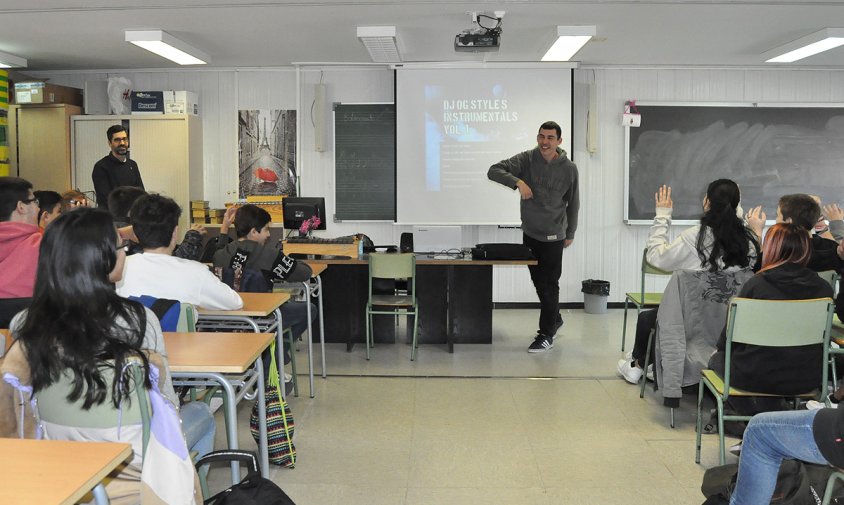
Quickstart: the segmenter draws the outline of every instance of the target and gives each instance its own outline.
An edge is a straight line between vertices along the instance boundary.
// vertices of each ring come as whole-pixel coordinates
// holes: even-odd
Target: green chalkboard
[[[396,117],[394,104],[348,104],[334,103],[335,200],[335,221],[396,221],[396,187],[395,183],[396,165]]]

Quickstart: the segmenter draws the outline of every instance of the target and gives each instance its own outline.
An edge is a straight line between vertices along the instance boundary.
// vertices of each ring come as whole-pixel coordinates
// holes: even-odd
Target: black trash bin
[[[586,313],[593,314],[605,314],[607,311],[607,303],[610,290],[610,282],[602,280],[589,279],[582,281],[582,291],[584,294],[584,309]]]

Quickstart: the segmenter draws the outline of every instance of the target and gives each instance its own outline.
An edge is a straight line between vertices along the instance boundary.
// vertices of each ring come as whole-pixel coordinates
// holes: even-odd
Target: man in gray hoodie
[[[556,122],[550,121],[541,124],[537,137],[537,147],[492,165],[488,172],[488,179],[519,191],[521,198],[521,216],[524,244],[530,248],[539,263],[529,267],[531,278],[537,292],[541,307],[538,332],[528,350],[532,353],[544,352],[553,348],[554,335],[563,324],[559,311],[559,279],[561,274],[563,249],[572,244],[577,226],[579,206],[578,173],[576,165],[568,159],[565,151],[559,147],[561,143],[561,128]]]

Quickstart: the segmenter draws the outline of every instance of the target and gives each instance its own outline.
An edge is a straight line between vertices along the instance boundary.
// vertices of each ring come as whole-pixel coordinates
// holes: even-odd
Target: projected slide
[[[519,199],[517,193],[489,181],[486,176],[489,165],[536,146],[537,127],[546,120],[557,121],[563,129],[563,148],[569,151],[571,128],[571,70],[565,69],[398,69],[397,74],[397,222],[402,223],[436,224],[519,224]]]

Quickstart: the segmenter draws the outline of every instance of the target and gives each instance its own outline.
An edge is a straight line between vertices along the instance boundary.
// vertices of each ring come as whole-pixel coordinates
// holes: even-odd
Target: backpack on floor
[[[249,465],[249,473],[242,481],[204,500],[203,505],[295,505],[288,495],[275,483],[261,476],[255,454],[247,451],[223,450],[210,453],[200,459],[196,464],[198,470],[204,465],[216,462],[238,461]]]
[[[829,476],[836,471],[833,467],[807,463],[796,460],[784,460],[780,468],[775,489],[770,504],[775,505],[819,505],[822,501]],[[703,505],[715,505],[728,504],[736,484],[738,464],[728,464],[706,469],[701,487],[701,491],[707,499]],[[844,488],[839,481],[833,491],[832,504],[844,504]]]

